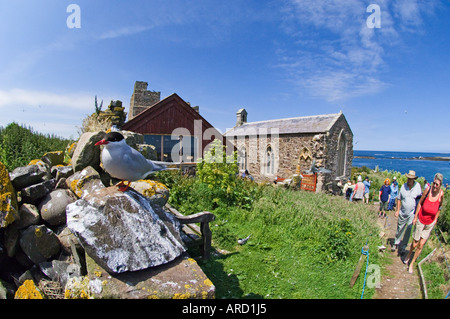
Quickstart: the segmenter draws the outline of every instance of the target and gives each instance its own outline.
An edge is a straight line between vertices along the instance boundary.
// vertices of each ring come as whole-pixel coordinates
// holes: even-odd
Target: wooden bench
[[[182,229],[186,234],[194,243],[199,244],[202,254],[202,259],[210,259],[211,247],[212,233],[208,224],[215,219],[215,215],[209,212],[202,212],[190,215],[187,216],[183,215],[174,208],[168,204],[164,205],[170,213],[171,212],[176,218],[183,226]],[[200,226],[196,225],[200,222]]]

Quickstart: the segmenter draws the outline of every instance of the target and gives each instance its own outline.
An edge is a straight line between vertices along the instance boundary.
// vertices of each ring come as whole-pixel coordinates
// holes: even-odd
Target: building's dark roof
[[[284,134],[307,133],[324,133],[330,130],[338,119],[343,114],[341,113],[301,117],[272,120],[245,123],[231,129],[224,134],[227,136],[249,136],[261,134],[265,131],[269,134]]]

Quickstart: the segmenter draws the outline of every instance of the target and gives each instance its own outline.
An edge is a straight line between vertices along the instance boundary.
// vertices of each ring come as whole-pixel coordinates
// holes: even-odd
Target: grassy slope
[[[213,239],[213,247],[223,253],[217,254],[208,261],[200,263],[205,272],[216,286],[216,298],[360,298],[363,284],[365,265],[353,289],[349,288],[349,282],[361,253],[361,249],[368,239],[371,251],[370,263],[381,263],[380,258],[376,252],[376,247],[381,244],[376,226],[376,217],[365,206],[347,202],[340,197],[281,189],[269,188],[264,196],[256,203],[251,211],[247,211],[234,208],[218,209],[214,212],[218,218],[212,223]],[[237,244],[237,240],[250,234],[252,235],[247,244],[242,246]],[[369,299],[374,289],[366,289],[364,297]]]

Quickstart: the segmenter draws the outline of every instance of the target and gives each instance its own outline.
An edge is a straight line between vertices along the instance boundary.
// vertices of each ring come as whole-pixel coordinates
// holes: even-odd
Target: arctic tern
[[[130,183],[145,178],[149,175],[161,170],[177,169],[175,168],[167,168],[167,163],[148,160],[139,152],[127,144],[122,134],[115,131],[113,131],[106,134],[104,138],[95,144],[97,146],[104,145],[101,155],[103,166],[106,172],[115,178],[122,181],[118,184],[119,190],[124,191],[128,189]],[[125,185],[124,181],[130,182],[126,185]],[[169,163],[173,165],[177,163]]]

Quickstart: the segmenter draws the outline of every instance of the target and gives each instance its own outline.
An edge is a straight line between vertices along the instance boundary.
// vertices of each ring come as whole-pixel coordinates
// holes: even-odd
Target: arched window
[[[275,158],[274,153],[270,145],[269,145],[266,150],[265,163],[266,163],[265,172],[267,174],[272,174],[273,176],[275,169]]]
[[[238,160],[239,168],[240,170],[244,170],[248,169],[247,164],[247,153],[245,147],[242,147],[238,153]]]
[[[343,129],[340,134],[338,139],[337,156],[337,176],[344,176],[346,172],[346,159],[347,143],[345,135]]]

